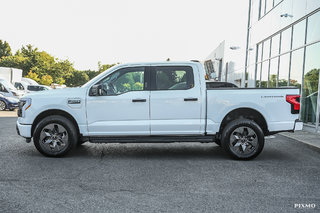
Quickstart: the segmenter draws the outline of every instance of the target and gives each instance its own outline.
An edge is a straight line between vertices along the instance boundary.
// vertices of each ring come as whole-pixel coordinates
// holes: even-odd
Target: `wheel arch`
[[[222,133],[223,130],[226,125],[231,121],[236,120],[234,119],[245,118],[251,120],[252,120],[258,124],[261,128],[263,131],[264,135],[268,135],[270,134],[268,128],[268,126],[266,120],[262,114],[258,111],[254,109],[246,107],[241,107],[243,108],[238,108],[231,111],[227,114],[225,116],[220,124],[219,133]]]
[[[42,112],[37,116],[33,122],[31,130],[31,136],[33,136],[33,134],[38,123],[44,118],[48,116],[55,115],[59,115],[64,117],[70,120],[74,125],[77,131],[78,136],[80,136],[80,130],[77,122],[73,116],[67,112],[63,110],[57,109],[50,109]]]

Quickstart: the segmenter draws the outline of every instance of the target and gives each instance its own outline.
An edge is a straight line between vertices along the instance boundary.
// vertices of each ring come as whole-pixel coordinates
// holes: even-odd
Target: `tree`
[[[37,73],[33,73],[31,70],[25,77],[25,78],[29,78],[35,80],[37,82],[41,81],[40,80]]]
[[[0,40],[0,58],[8,56],[12,56],[11,49],[10,45],[5,41]]]
[[[85,72],[87,74],[90,80],[99,74],[99,71],[88,70],[86,70],[82,72]]]
[[[85,71],[80,71],[74,70],[76,71],[73,71],[72,75],[67,78],[66,81],[66,85],[73,87],[75,87],[80,86],[84,84],[88,81],[90,80],[88,76]]]
[[[26,66],[27,60],[28,59],[22,56],[8,56],[6,57],[2,57],[0,60],[0,66],[3,67],[11,67],[21,69],[24,71]],[[25,75],[31,70],[27,70],[29,71],[23,72],[23,75]]]
[[[100,73],[110,68],[115,65],[119,64],[120,63],[114,64],[103,64],[103,66],[99,60],[98,65],[98,72]]]
[[[50,86],[53,81],[52,77],[49,75],[45,75],[41,77],[40,84]]]
[[[304,79],[304,95],[307,96],[317,91],[318,91],[319,74],[320,70],[320,69],[313,69],[311,70],[305,74]]]

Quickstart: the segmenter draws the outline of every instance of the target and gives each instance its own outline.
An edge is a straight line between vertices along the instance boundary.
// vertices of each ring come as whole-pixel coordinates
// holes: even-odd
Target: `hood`
[[[30,93],[26,94],[23,98],[29,98],[33,99],[42,98],[49,98],[47,97],[53,98],[57,98],[62,97],[60,98],[71,97],[77,97],[82,96],[85,94],[86,88],[82,88],[78,87],[76,88],[71,88],[55,89],[42,91],[38,92]]]

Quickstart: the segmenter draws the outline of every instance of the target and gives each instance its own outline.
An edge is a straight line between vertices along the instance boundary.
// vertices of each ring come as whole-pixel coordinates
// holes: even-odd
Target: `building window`
[[[320,11],[316,13],[308,18],[308,22],[307,37],[307,43],[315,42],[320,40]]]
[[[303,68],[303,64],[304,48],[292,52],[291,64],[290,73],[290,78],[289,85],[291,86],[295,86],[301,89],[302,74]]]
[[[263,60],[265,60],[269,58],[270,56],[270,39],[269,39],[263,42]]]
[[[269,80],[269,84],[268,86],[269,88],[273,88],[277,87],[278,77],[278,61],[279,61],[278,57],[271,59],[270,62]]]
[[[267,88],[268,86],[268,76],[269,64],[269,60],[262,62],[261,78],[261,80],[260,87],[263,88]]]
[[[305,43],[305,36],[306,20],[304,20],[298,23],[293,26],[293,32],[292,45],[292,49],[295,49],[304,45]]]
[[[318,86],[319,82],[320,60],[318,59],[320,54],[320,42],[307,47],[306,50],[305,66],[302,97],[302,102],[301,119],[306,123],[315,124],[316,120],[317,99],[319,91]]]
[[[287,29],[282,32],[281,33],[281,46],[280,50],[282,50],[279,52],[284,53],[290,51],[291,47],[291,41],[292,27],[291,27]]]
[[[284,0],[261,0],[259,1],[260,3],[260,7],[259,18],[261,18],[267,13],[273,9],[275,7],[281,2]]]
[[[280,87],[284,86],[288,86],[289,71],[290,59],[290,53],[286,53],[288,54],[282,55],[280,57],[279,71],[278,86]]]
[[[261,86],[261,75],[262,63],[258,63],[257,65],[256,80],[256,87],[260,88]]]
[[[204,62],[206,73],[210,75],[212,73],[214,73],[214,69],[213,65],[212,60],[208,60]]]
[[[271,57],[279,55],[279,48],[280,34],[278,34],[273,37],[272,38],[271,53]]]

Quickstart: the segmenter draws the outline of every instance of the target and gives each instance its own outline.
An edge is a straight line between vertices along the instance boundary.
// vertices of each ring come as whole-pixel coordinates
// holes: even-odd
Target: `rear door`
[[[199,76],[196,76],[192,66],[153,66],[151,69],[151,82],[150,105],[150,115],[151,135],[191,135],[200,134],[201,121],[201,91],[199,83],[194,83],[199,81]]]

